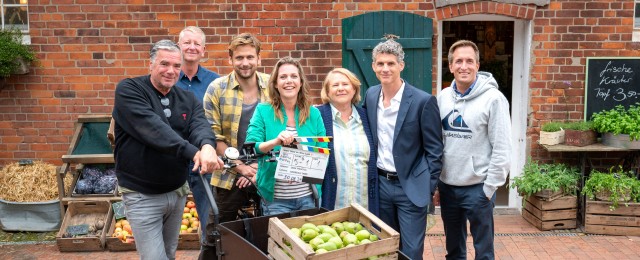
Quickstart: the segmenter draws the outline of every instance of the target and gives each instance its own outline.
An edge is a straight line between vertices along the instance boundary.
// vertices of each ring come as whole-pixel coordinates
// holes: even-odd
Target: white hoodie
[[[508,101],[498,89],[498,85],[490,72],[478,72],[474,87],[468,95],[461,97],[450,87],[441,91],[437,98],[442,121],[444,145],[443,166],[440,181],[452,186],[466,186],[484,183],[483,189],[486,196],[490,199],[498,187],[504,185],[510,169],[511,143],[511,126]]]

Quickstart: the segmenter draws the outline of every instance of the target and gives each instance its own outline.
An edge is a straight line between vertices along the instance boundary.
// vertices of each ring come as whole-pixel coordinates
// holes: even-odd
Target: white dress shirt
[[[378,156],[376,166],[381,169],[392,172],[396,172],[393,154],[393,140],[396,122],[403,92],[406,84],[403,82],[400,88],[393,98],[390,101],[390,106],[385,109],[383,101],[384,100],[383,91],[381,91],[377,109],[377,131],[378,145],[377,152]]]

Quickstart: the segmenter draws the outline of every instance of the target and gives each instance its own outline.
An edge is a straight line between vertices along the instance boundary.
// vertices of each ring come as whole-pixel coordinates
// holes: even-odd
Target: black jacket
[[[117,86],[115,93],[115,101],[113,115],[115,122],[115,148],[114,155],[116,163],[116,172],[118,180],[120,186],[139,192],[153,194],[165,193],[178,189],[186,182],[189,163],[203,145],[209,144],[215,147],[215,137],[204,115],[204,111],[201,104],[191,92],[175,87],[165,96],[169,99],[169,106],[162,106],[160,99],[164,96],[154,88],[150,80],[150,75],[122,80]],[[171,109],[171,116],[167,118],[163,110],[167,107]]]

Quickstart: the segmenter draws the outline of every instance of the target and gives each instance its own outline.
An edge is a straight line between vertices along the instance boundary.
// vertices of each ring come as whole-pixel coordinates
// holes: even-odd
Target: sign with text
[[[293,148],[283,147],[280,151],[275,176],[276,179],[288,181],[301,182],[316,184],[321,184],[323,180],[328,162],[329,154],[307,151]]]
[[[613,109],[616,105],[621,105],[627,108],[631,105],[635,104],[640,101],[640,70],[640,58],[628,57],[609,57],[607,58],[587,58],[585,88],[585,119],[590,120],[593,114],[605,110]]]

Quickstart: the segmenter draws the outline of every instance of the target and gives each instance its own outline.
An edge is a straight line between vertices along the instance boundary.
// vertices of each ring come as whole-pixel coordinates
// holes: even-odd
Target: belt
[[[398,176],[396,172],[391,172],[378,168],[377,169],[378,175],[385,177],[388,180],[398,180]]]

